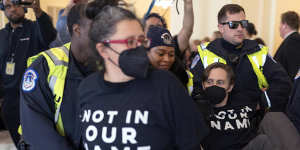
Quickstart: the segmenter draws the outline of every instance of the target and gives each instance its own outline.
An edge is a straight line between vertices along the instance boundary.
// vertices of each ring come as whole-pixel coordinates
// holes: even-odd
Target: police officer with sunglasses
[[[287,73],[283,69],[278,63],[276,63],[268,53],[268,48],[259,44],[255,41],[246,39],[244,34],[248,23],[244,9],[240,6],[236,4],[227,4],[221,8],[218,14],[218,27],[224,38],[217,39],[209,43],[202,44],[198,46],[198,54],[195,58],[191,66],[191,71],[193,74],[193,91],[192,96],[195,98],[203,92],[201,83],[202,79],[201,75],[204,69],[209,65],[215,62],[219,62],[229,64],[233,69],[236,75],[236,84],[232,91],[232,94],[239,93],[243,93],[252,99],[254,99],[252,103],[256,104],[258,110],[283,111],[287,103],[287,101],[291,87]],[[239,104],[243,103],[243,99],[230,104]]]

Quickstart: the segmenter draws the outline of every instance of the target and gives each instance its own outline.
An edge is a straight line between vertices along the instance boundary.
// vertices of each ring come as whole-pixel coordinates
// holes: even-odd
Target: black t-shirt
[[[241,95],[239,95],[240,100],[245,103],[237,105],[232,103],[229,103],[223,107],[213,108],[213,115],[209,118],[208,123],[210,127],[210,133],[208,137],[206,137],[202,143],[204,150],[240,150],[247,145],[249,141],[253,139],[256,135],[256,131],[251,123],[256,111],[256,106],[250,103],[250,101],[246,99],[245,101],[241,99]],[[237,96],[233,97],[230,97],[229,101],[230,101]]]
[[[164,71],[154,70],[147,79],[136,79],[123,83],[114,83],[108,82],[103,79],[103,74],[99,73],[95,73],[84,80],[79,87],[81,113],[82,145],[87,149],[103,149],[107,150],[114,149],[125,149],[170,150],[175,149],[184,150],[182,149],[196,150],[200,150],[200,141],[208,134],[208,129],[205,124],[200,113],[197,110],[194,102],[188,95],[186,91],[174,76]]]

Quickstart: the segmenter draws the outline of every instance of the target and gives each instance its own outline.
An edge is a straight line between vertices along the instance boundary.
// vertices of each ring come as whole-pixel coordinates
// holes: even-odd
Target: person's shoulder
[[[31,62],[30,66],[28,67],[31,68],[36,68],[42,66],[47,66],[48,68],[48,63],[46,59],[43,55],[38,55],[40,54],[33,56],[29,58],[28,57],[27,63]]]
[[[98,81],[100,80],[101,72],[100,74],[97,70],[97,72],[95,72],[91,74],[82,80],[80,84],[80,88],[88,87],[93,86],[93,87],[98,85]]]
[[[256,107],[253,102],[257,101],[251,97],[250,98],[247,94],[243,93],[240,92],[240,93],[231,94],[229,98],[229,102],[230,100],[229,104],[233,107],[239,108],[240,107],[248,106],[252,108]]]
[[[155,81],[157,81],[159,83],[167,82],[177,80],[177,79],[174,74],[169,71],[156,69],[154,69],[150,71],[149,75],[149,79]]]
[[[8,35],[3,33],[8,33],[9,32],[9,28],[11,28],[8,22],[7,25],[6,23],[4,27],[0,29],[0,34],[1,32],[0,36],[6,36]]]
[[[219,39],[215,39],[214,41],[209,42],[209,45],[208,43],[207,47],[209,50],[212,49],[217,49],[221,47],[222,47],[222,40],[224,39],[221,38],[217,38]]]
[[[5,27],[0,29],[0,33],[7,32],[7,29]],[[2,34],[1,33],[1,35],[2,35]]]
[[[27,27],[28,26],[32,26],[36,24],[36,21],[33,21],[28,19],[24,19],[23,24],[23,26]]]
[[[102,90],[101,83],[101,82],[105,82],[103,80],[103,73],[101,73],[97,71],[93,73],[88,76],[82,80],[78,88],[78,92],[80,93],[80,97],[82,95],[86,95],[88,93],[97,93],[101,88]]]
[[[244,45],[243,49],[245,49],[249,51],[254,51],[252,50],[256,51],[257,49],[257,51],[261,49],[263,47],[267,47],[260,44],[255,40],[245,39],[243,43],[244,43]]]
[[[169,71],[163,70],[153,70],[150,74],[147,80],[147,82],[150,82],[152,86],[157,87],[157,89],[161,89],[165,90],[170,89],[175,89],[183,87],[180,81],[174,74]]]
[[[298,32],[294,32],[296,33],[293,33],[286,38],[283,42],[287,43],[287,45],[293,47],[291,46],[300,45],[300,34]]]
[[[98,71],[91,74],[87,77],[83,79],[77,89],[76,89],[79,96],[80,102],[78,102],[82,104],[89,100],[96,98],[94,97],[98,97],[102,94],[105,93],[106,89],[105,90],[104,82],[103,73],[102,73]]]

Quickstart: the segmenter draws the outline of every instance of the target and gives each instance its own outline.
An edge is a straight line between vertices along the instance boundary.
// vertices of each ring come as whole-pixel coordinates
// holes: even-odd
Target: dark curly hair
[[[126,3],[122,0],[95,0],[91,2],[90,2],[87,4],[78,4],[72,7],[68,14],[67,19],[67,24],[70,35],[72,36],[73,33],[72,28],[74,24],[79,24],[81,25],[85,23],[80,20],[84,17],[93,20],[100,11],[106,6],[119,6],[126,5]]]

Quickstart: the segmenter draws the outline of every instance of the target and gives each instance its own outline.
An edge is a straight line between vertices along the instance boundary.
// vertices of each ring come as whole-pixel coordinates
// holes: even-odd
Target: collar
[[[23,24],[21,24],[16,28],[22,28],[30,21],[27,19],[25,17],[22,23]],[[6,29],[11,30],[13,29],[9,21],[5,26]]]
[[[225,56],[229,53],[237,54],[238,55],[242,53],[250,54],[260,50],[258,43],[254,40],[250,40],[246,39],[244,40],[242,46],[240,47],[238,47],[228,42],[223,39],[217,39],[213,41],[207,46],[207,50],[208,49],[216,54],[220,56]]]
[[[69,77],[74,78],[81,78],[81,79],[89,75],[92,72],[87,68],[89,67],[86,67],[79,63],[74,57],[70,48],[69,61],[69,67],[68,65],[70,72],[71,76]]]
[[[230,52],[233,53],[240,53],[244,45],[243,41],[242,43],[238,45],[234,45],[231,43],[222,38],[222,45],[224,48],[225,49]]]
[[[293,30],[291,31],[284,36],[284,40],[285,39],[290,35],[298,31],[294,30]]]

